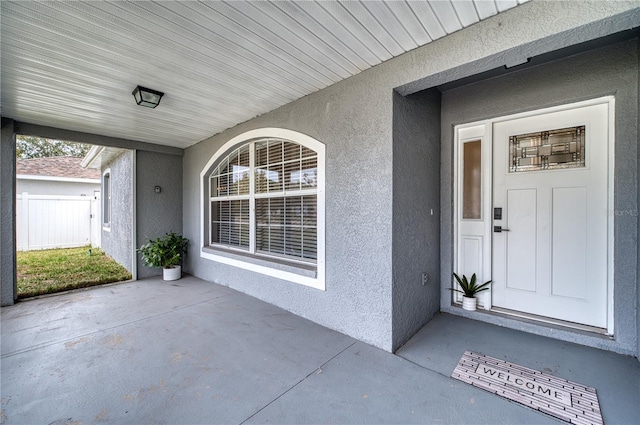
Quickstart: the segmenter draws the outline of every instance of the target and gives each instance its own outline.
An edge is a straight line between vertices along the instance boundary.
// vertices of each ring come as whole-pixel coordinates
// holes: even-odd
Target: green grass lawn
[[[18,297],[23,298],[114,282],[128,280],[132,278],[131,274],[121,265],[109,257],[100,249],[87,246],[79,248],[44,250],[17,252]]]

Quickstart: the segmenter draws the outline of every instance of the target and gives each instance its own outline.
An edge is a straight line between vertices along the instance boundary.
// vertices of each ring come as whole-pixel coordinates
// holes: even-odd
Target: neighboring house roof
[[[100,179],[100,170],[84,168],[80,165],[83,159],[69,156],[59,156],[57,157],[36,158],[28,159],[17,159],[16,164],[16,175],[48,176],[61,178],[86,179]]]

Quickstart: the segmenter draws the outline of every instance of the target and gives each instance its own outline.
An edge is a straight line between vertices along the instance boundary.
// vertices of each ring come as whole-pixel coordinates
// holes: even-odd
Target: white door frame
[[[606,333],[613,336],[614,330],[614,201],[615,102],[614,96],[607,96],[584,101],[541,109],[458,125],[454,129],[454,247],[453,268],[456,273],[470,274],[476,272],[484,281],[491,279],[492,273],[491,269],[492,241],[493,178],[492,171],[493,139],[492,128],[495,123],[582,107],[603,104],[608,104],[608,118],[607,199],[607,225],[607,324]],[[466,142],[481,140],[482,152],[481,170],[482,185],[481,217],[473,220],[462,220],[462,190],[463,180],[461,176],[463,161],[462,152]],[[478,299],[484,310],[491,310],[491,291],[484,291]],[[458,303],[462,300],[454,292],[453,302]],[[474,247],[479,247],[479,252],[473,252]]]

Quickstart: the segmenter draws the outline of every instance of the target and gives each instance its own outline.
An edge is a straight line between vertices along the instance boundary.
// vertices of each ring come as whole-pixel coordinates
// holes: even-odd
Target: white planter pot
[[[477,301],[475,297],[469,297],[463,296],[463,309],[471,311],[475,311],[477,303],[475,302]]]
[[[181,277],[181,266],[173,266],[169,268],[163,268],[163,280],[167,281],[171,281],[180,279]]]

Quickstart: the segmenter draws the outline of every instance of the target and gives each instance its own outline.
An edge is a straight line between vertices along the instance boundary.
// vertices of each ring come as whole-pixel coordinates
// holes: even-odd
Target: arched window
[[[205,216],[203,231],[203,257],[324,289],[324,145],[305,135],[284,129],[262,129],[245,133],[233,139],[223,146],[207,165],[201,174],[206,201]],[[268,261],[273,261],[273,267],[269,267]]]

